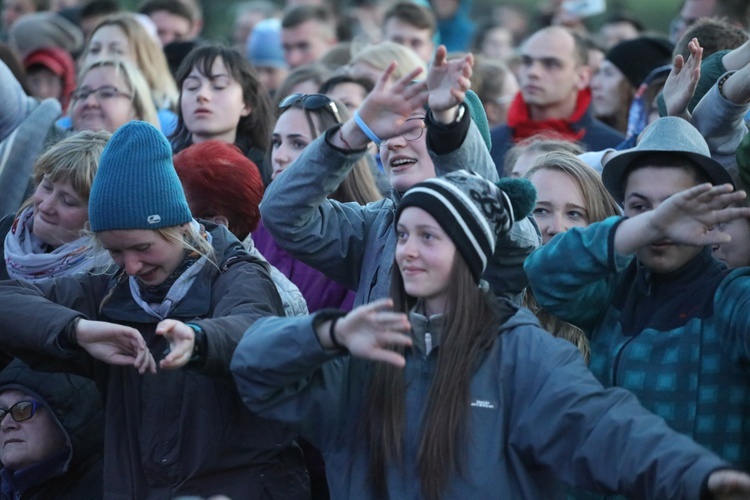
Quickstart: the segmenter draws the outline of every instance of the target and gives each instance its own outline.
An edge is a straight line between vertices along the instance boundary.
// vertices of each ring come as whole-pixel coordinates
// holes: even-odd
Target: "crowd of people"
[[[498,5],[479,22],[469,0],[375,2],[342,9],[324,1],[278,4],[257,0],[235,4],[231,40],[209,40],[199,0],[145,0],[131,13],[114,0],[3,0],[0,57],[0,499],[63,498],[347,499],[440,498],[750,498],[750,200],[750,3],[738,0],[682,0],[670,25],[653,31],[630,12],[604,13],[598,28],[567,2],[550,0],[533,16],[515,5]]]

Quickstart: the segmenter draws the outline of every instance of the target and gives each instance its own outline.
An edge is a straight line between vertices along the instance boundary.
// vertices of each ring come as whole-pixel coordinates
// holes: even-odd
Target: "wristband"
[[[194,330],[195,335],[194,338],[194,345],[192,355],[188,362],[195,365],[197,364],[201,364],[205,361],[205,357],[207,349],[207,340],[205,332],[200,326],[192,323],[186,323],[187,326]]]
[[[337,316],[332,319],[330,324],[329,331],[329,336],[334,348],[341,350],[346,350],[346,348],[336,339],[335,334],[335,326],[337,322],[342,316]]]
[[[379,147],[382,141],[367,125],[362,119],[357,109],[353,115],[355,121],[358,126],[365,135]]]

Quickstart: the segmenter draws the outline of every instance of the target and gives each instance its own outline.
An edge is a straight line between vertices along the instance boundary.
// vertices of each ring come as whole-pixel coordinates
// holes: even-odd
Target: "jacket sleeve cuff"
[[[459,120],[448,124],[442,124],[435,121],[431,111],[428,110],[425,120],[427,128],[427,145],[430,150],[436,154],[441,155],[453,152],[461,146],[466,138],[469,130],[471,117],[468,106],[463,103],[459,105],[465,110]]]

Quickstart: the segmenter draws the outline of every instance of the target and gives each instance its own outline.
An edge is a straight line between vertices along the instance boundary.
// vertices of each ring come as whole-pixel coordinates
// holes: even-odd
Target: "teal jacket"
[[[636,498],[699,498],[702,483],[709,472],[727,464],[687,438],[671,431],[662,420],[643,409],[629,392],[618,389],[604,389],[589,372],[576,348],[542,330],[529,310],[520,309],[501,327],[499,335],[473,374],[469,393],[463,474],[450,474],[443,499],[493,498],[536,499],[564,497],[562,481],[604,493],[619,491]],[[260,319],[245,333],[230,364],[241,396],[252,411],[265,418],[276,419],[292,427],[323,452],[332,499],[377,499],[367,480],[367,453],[358,429],[373,362],[322,349],[313,328],[314,317]],[[425,350],[426,318],[411,313],[413,348],[406,353],[404,467],[392,463],[388,470],[387,498],[423,499],[416,468],[421,419],[440,350],[439,324],[431,317],[432,351]]]
[[[530,256],[525,266],[534,294],[540,305],[556,316],[583,328],[591,342],[591,369],[603,385],[623,387],[634,393],[645,407],[665,419],[672,428],[692,438],[742,469],[750,469],[750,268],[728,272],[722,263],[712,258],[708,247],[678,271],[663,275],[652,275],[632,257],[616,254],[613,248],[614,233],[621,218],[613,217],[584,229],[577,228],[557,236]]]

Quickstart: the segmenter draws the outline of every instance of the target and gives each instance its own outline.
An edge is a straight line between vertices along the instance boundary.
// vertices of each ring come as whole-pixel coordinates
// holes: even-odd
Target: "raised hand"
[[[750,476],[745,473],[733,470],[719,470],[710,474],[708,478],[707,487],[714,500],[737,500],[750,498]]]
[[[170,353],[163,359],[159,363],[160,368],[167,370],[177,369],[182,367],[188,363],[193,353],[195,337],[195,333],[193,329],[181,321],[170,319],[165,319],[158,324],[156,330],[156,335],[163,335],[168,341],[170,345]]]
[[[404,133],[413,128],[413,124],[405,121],[416,113],[420,112],[427,102],[427,86],[425,82],[414,82],[415,78],[422,72],[422,68],[417,68],[393,83],[391,79],[397,65],[394,61],[383,72],[372,90],[361,104],[356,113],[374,135],[382,141]],[[364,149],[371,141],[353,117],[344,123],[338,133],[331,136],[330,140],[337,148],[353,150]]]
[[[448,60],[446,47],[442,45],[436,50],[433,62],[429,69],[426,81],[429,92],[428,103],[434,115],[456,107],[464,101],[466,91],[470,89],[474,60],[473,55],[470,53],[460,58]]]
[[[391,311],[393,304],[392,299],[382,299],[356,308],[336,323],[335,328],[335,335],[339,342],[353,355],[364,358],[392,364],[399,367],[405,366],[405,360],[403,356],[393,351],[388,347],[397,346],[411,346],[412,342],[411,337],[406,334],[411,328],[406,314]]]
[[[712,229],[718,228],[719,224],[743,217],[750,217],[750,207],[729,206],[744,199],[747,194],[743,191],[737,191],[729,184],[714,186],[702,184],[671,196],[654,210],[644,215],[652,215],[649,222],[658,239],[669,239],[675,243],[701,246],[705,245],[725,243],[731,240],[730,234]]]
[[[82,319],[76,324],[76,338],[78,345],[84,349],[94,358],[109,364],[124,366],[133,365],[142,374],[149,370],[152,374],[156,372],[156,364],[141,334],[134,328],[107,322]]]
[[[691,116],[688,110],[688,106],[694,95],[700,78],[700,67],[702,60],[703,49],[695,37],[688,44],[690,54],[686,62],[681,55],[675,56],[672,69],[664,85],[663,94],[668,115],[680,117],[690,120]]]

